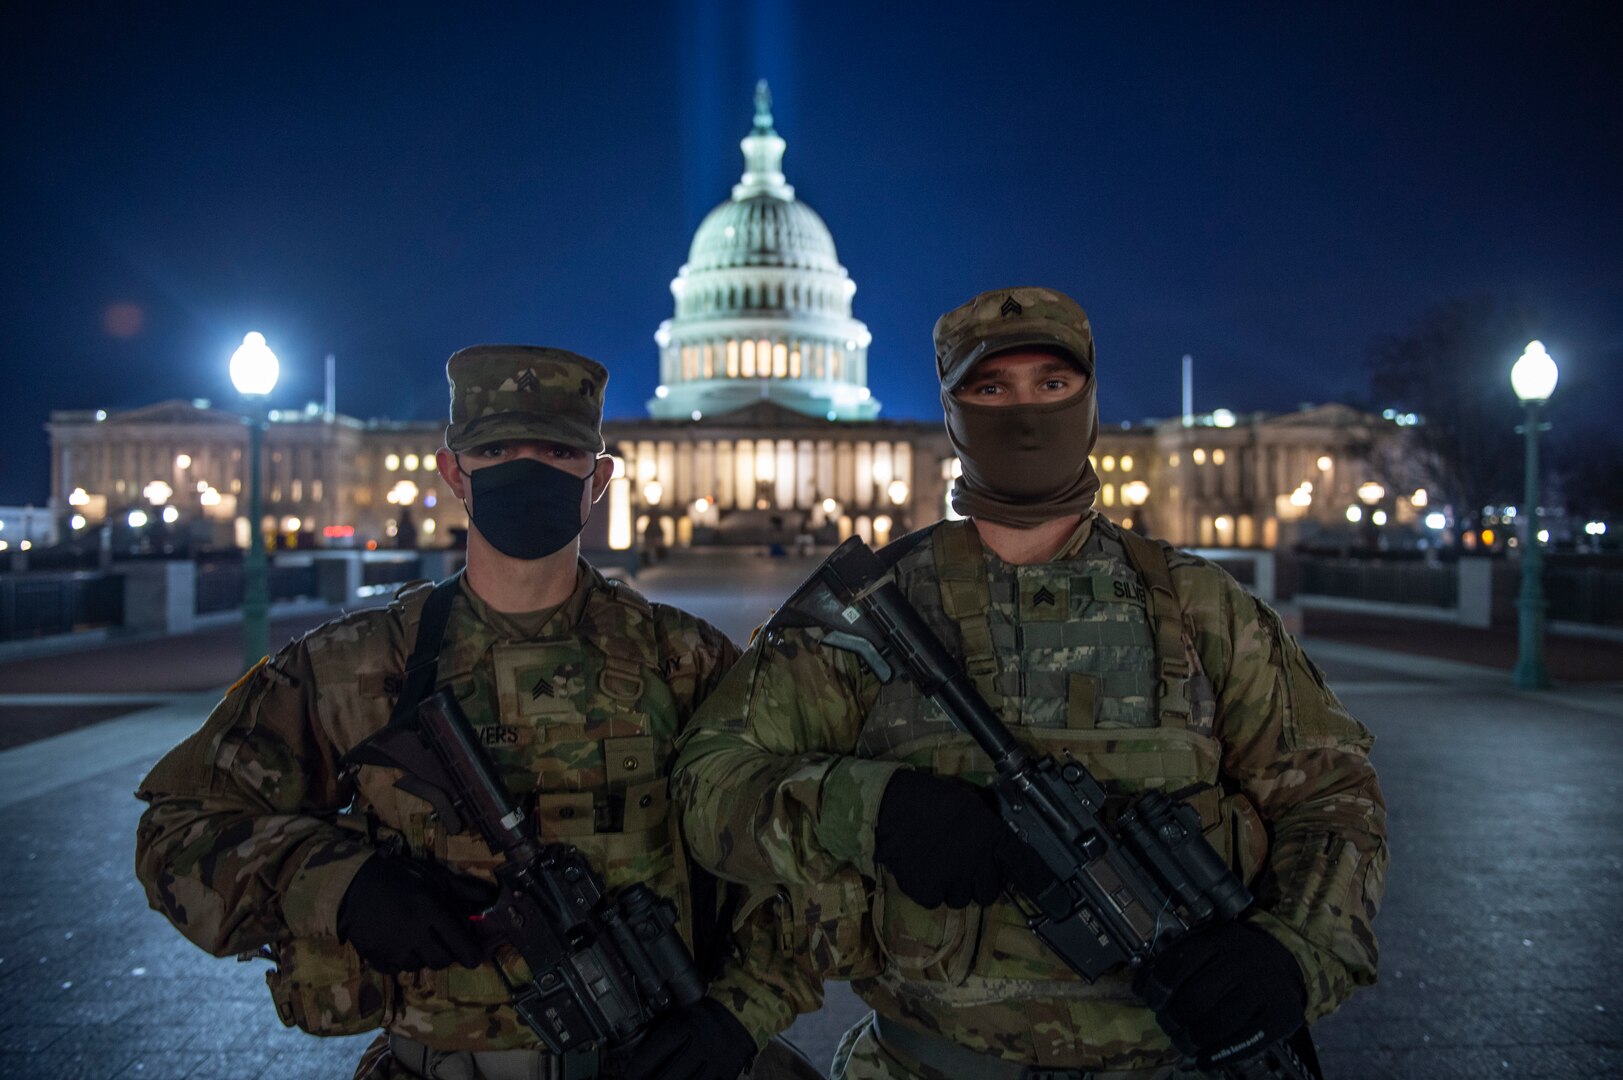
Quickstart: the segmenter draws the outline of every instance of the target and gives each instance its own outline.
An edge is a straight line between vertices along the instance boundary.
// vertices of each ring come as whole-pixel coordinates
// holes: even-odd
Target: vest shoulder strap
[[[596,635],[598,645],[607,654],[622,654],[626,660],[637,662],[656,669],[661,666],[657,622],[658,616],[652,603],[633,587],[621,581],[605,579],[606,599],[623,610],[622,617],[617,620],[616,633]]]
[[[993,710],[1001,709],[1003,700],[995,685],[998,668],[997,655],[987,611],[990,597],[990,587],[982,545],[972,524],[967,521],[940,522],[929,535],[944,613],[957,624],[962,645],[965,670]]]
[[[1187,726],[1191,717],[1188,684],[1192,672],[1184,640],[1182,610],[1164,550],[1160,544],[1128,529],[1116,530],[1130,563],[1146,585],[1147,612],[1154,637],[1157,662],[1157,721],[1163,726]]]
[[[894,540],[879,550],[877,556],[886,569],[893,570],[899,562],[931,537],[944,522],[936,522],[916,530]]]

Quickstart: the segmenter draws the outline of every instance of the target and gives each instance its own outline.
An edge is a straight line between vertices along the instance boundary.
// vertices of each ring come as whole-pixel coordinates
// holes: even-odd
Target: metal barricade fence
[[[121,575],[98,573],[23,573],[0,576],[0,642],[123,624],[123,580]]]
[[[1333,559],[1305,557],[1299,559],[1300,593],[1380,602],[1455,609],[1459,601],[1457,568],[1453,565]]]
[[[241,608],[244,594],[244,570],[239,562],[199,564],[196,571],[195,610],[199,615]],[[273,602],[320,596],[317,568],[311,562],[292,565],[269,565],[267,581],[269,599]]]

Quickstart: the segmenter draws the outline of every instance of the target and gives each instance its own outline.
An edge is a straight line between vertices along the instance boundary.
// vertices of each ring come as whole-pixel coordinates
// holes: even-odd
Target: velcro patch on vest
[[[1070,580],[1064,576],[1050,573],[1036,573],[1028,574],[1023,572],[1019,575],[1020,603],[1020,618],[1022,622],[1067,621],[1070,617]]]
[[[577,643],[543,645],[498,645],[495,650],[495,671],[503,717],[539,720],[549,722],[567,719],[579,719],[577,699],[584,689],[584,658]]]
[[[1142,583],[1135,580],[1120,578],[1107,574],[1093,574],[1089,576],[1093,600],[1104,602],[1127,603],[1142,607],[1147,605],[1146,591]]]
[[[1073,729],[1092,729],[1097,726],[1100,710],[1100,679],[1096,674],[1069,672],[1066,706],[1066,727]]]

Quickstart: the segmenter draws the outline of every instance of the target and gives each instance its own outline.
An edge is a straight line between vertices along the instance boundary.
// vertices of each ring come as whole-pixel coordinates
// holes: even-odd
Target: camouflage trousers
[[[759,1055],[750,1069],[740,1080],[824,1080],[823,1073],[790,1044],[780,1038],[773,1038]],[[354,1075],[354,1080],[418,1080],[419,1074],[409,1070],[391,1053],[387,1033],[381,1033],[365,1051]],[[481,1080],[476,1070],[467,1080]]]
[[[905,1057],[881,1042],[875,1031],[875,1015],[871,1013],[845,1033],[833,1059],[832,1080],[966,1080],[966,1078],[947,1074]],[[1173,1066],[1128,1072],[1114,1071],[1098,1074],[1101,1080],[1213,1080],[1210,1074]]]

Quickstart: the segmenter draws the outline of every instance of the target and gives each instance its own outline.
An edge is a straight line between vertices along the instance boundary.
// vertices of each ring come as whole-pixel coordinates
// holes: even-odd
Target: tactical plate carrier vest
[[[1077,756],[1120,802],[1146,788],[1176,791],[1197,808],[1213,846],[1249,881],[1261,864],[1266,841],[1261,821],[1245,797],[1219,787],[1220,746],[1212,734],[1215,708],[1212,685],[1200,667],[1161,547],[1096,516],[1083,548],[1074,559],[1012,566],[984,550],[970,521],[943,522],[883,553],[893,564],[898,585],[934,632],[960,657],[980,692],[1022,743],[1039,753]],[[1044,1045],[1040,1032],[1050,1026],[1110,1053],[1163,1039],[1121,973],[1088,986],[1047,950],[1012,904],[927,909],[907,898],[883,871],[872,887],[871,928],[835,918],[835,908],[850,912],[850,880],[813,888],[800,905],[822,907],[796,918],[803,930],[822,931],[821,945],[868,1003],[891,1017],[909,1016],[968,1046],[982,1042],[961,1023],[993,1004],[1022,1016],[1027,1031],[1009,1031],[1001,1019],[994,1024],[1006,1049],[1033,1062],[1053,1060],[1057,1048]],[[906,679],[882,687],[859,736],[858,754],[986,784],[993,777],[990,759]]]
[[[693,940],[686,862],[669,815],[666,774],[681,717],[662,666],[652,608],[638,593],[584,568],[591,577],[582,605],[579,592],[550,624],[560,632],[544,639],[503,643],[462,598],[451,611],[434,686],[451,687],[514,797],[533,811],[542,840],[572,843],[589,858],[610,889],[640,881],[677,903],[684,939]],[[501,1049],[539,1045],[507,1005],[509,994],[491,965],[386,976],[366,968],[353,949],[329,937],[286,941],[275,949],[279,967],[267,977],[283,1022],[322,1035],[350,1034],[382,1027],[441,1049]],[[405,586],[385,611],[358,615],[359,638],[344,648],[310,650],[323,700],[323,718],[342,754],[387,723],[430,585]],[[477,834],[447,834],[425,801],[394,786],[400,771],[365,765],[355,774],[356,800],[340,821],[371,836],[374,843],[489,879],[496,860]],[[521,981],[529,976],[517,961],[508,974]]]

